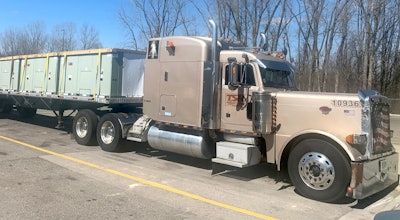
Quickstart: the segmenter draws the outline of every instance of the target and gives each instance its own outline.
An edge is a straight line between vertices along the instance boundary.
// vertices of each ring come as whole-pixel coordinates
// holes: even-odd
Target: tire
[[[298,193],[308,198],[325,202],[334,202],[344,198],[351,179],[351,169],[349,160],[345,156],[336,146],[326,141],[318,139],[309,139],[301,142],[290,152],[288,163],[288,171],[290,178]]]
[[[80,110],[76,115],[73,120],[72,131],[74,138],[78,144],[84,145],[87,146],[92,146],[97,144],[96,135],[96,128],[98,123],[98,119],[96,115],[93,111],[88,109],[83,109],[85,110]]]
[[[35,108],[26,107],[18,106],[17,109],[17,111],[20,117],[25,118],[31,118],[35,116],[37,111],[37,109]]]
[[[97,127],[97,140],[102,150],[109,152],[120,152],[123,146],[121,142],[122,142],[122,129],[120,123],[118,119],[118,114],[114,113],[110,113],[105,115],[101,118],[99,123]]]

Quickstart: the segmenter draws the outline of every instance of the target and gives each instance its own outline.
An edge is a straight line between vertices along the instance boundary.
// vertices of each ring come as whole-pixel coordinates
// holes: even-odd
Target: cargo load
[[[141,102],[143,95],[143,77],[145,52],[117,49],[98,49],[90,50],[74,51],[6,57],[0,58],[0,93],[7,94],[52,98],[70,99],[95,102],[115,102],[119,103],[132,102]]]

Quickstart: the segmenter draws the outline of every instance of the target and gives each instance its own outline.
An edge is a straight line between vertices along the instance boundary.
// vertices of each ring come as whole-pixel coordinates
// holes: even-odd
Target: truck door
[[[251,132],[253,131],[252,127],[251,106],[252,108],[251,100],[251,96],[252,92],[258,90],[256,83],[254,72],[254,68],[251,64],[247,64],[239,65],[239,71],[244,71],[243,65],[246,65],[245,83],[237,87],[230,86],[227,73],[229,67],[227,63],[223,68],[223,78],[222,93],[221,120],[221,129],[225,130],[229,132],[232,131]]]

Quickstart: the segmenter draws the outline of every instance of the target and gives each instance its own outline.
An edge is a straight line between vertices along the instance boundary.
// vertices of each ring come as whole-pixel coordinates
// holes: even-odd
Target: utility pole
[[[64,29],[60,30],[62,31],[62,51],[65,51],[65,46],[64,48],[65,42],[64,36],[65,34],[65,30]]]

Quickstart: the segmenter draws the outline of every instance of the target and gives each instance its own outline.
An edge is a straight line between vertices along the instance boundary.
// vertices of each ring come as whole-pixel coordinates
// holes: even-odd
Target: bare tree
[[[25,33],[28,39],[28,48],[24,51],[26,55],[28,53],[30,54],[41,53],[46,51],[46,46],[48,38],[46,32],[46,28],[44,23],[42,22],[37,22],[30,24],[26,29],[26,33]]]
[[[42,22],[33,22],[22,29],[10,28],[5,31],[6,32],[0,34],[0,42],[1,54],[5,56],[8,55],[15,55],[32,54],[43,53],[47,51],[55,52],[62,51],[67,51],[76,49],[83,49],[98,48],[102,46],[99,40],[99,34],[95,28],[86,24],[82,26],[79,40],[82,45],[78,48],[76,37],[77,37],[76,28],[74,23],[66,23],[54,26],[51,37],[47,34],[45,24]]]
[[[305,5],[306,13],[311,31],[312,37],[312,45],[311,52],[312,56],[311,63],[311,71],[309,81],[309,89],[312,90],[314,89],[315,83],[314,77],[317,76],[317,87],[320,92],[320,85],[319,87],[320,79],[320,75],[319,71],[320,63],[320,48],[319,50],[320,42],[319,33],[320,29],[319,26],[321,22],[323,10],[325,6],[325,0],[309,0],[307,5]]]
[[[233,33],[231,28],[232,24],[231,13],[228,9],[229,7],[229,1],[227,0],[215,0],[216,7],[217,11],[216,13],[218,17],[213,19],[217,19],[219,32],[220,37],[225,38],[229,38],[233,37],[234,33]],[[209,3],[212,4],[212,2]]]
[[[14,29],[7,29],[1,36],[1,46],[3,55],[7,56],[11,56],[20,54],[21,53],[18,42],[19,35],[18,32]]]
[[[280,19],[281,23],[276,22],[278,29],[278,33],[274,34],[275,40],[271,37],[273,23],[278,19],[274,19],[279,8],[284,8],[281,4],[285,4],[286,0],[242,0],[229,1],[227,0],[216,0],[212,1],[210,0],[208,5],[216,5],[217,12],[213,13],[217,15],[217,19],[219,26],[219,30],[221,37],[228,38],[233,38],[247,46],[257,47],[259,41],[258,38],[262,27],[263,29],[263,33],[267,34],[268,38],[267,47],[269,42],[277,46],[280,40],[279,36],[283,33],[285,25],[285,18],[283,18],[285,14],[285,10],[283,10]],[[201,10],[197,10],[202,14]]]
[[[77,49],[77,42],[75,37],[76,33],[76,25],[73,23],[66,23],[54,26],[53,30],[53,34],[50,38],[49,47],[49,51],[55,52],[64,51],[68,51]]]
[[[87,25],[89,24],[85,24],[81,27],[80,38],[79,36],[80,45],[80,49],[85,49],[83,50],[97,48],[103,47],[99,40],[99,34],[97,30],[92,26]]]
[[[139,44],[143,44],[150,38],[173,35],[178,31],[187,32],[190,30],[190,24],[191,20],[187,18],[183,15],[187,0],[133,0],[131,3],[131,7],[127,7],[121,8],[118,14],[119,19],[124,27],[127,29],[129,39],[132,43],[134,48],[137,49]],[[128,16],[132,14],[135,16]]]
[[[315,62],[312,56],[312,48],[311,44],[312,38],[312,25],[310,17],[311,17],[313,9],[308,9],[308,11],[304,8],[311,8],[304,1],[296,0],[296,5],[295,7],[288,5],[290,11],[293,17],[296,22],[298,31],[297,35],[298,39],[297,40],[298,44],[297,49],[298,51],[297,62],[299,70],[299,77],[300,79],[298,83],[299,88],[302,89],[306,86],[306,90],[311,91],[313,90],[313,82],[315,70]],[[307,75],[307,82],[305,85],[305,75]]]
[[[192,12],[194,11],[190,11],[190,13],[185,13],[185,9],[189,3],[189,1],[184,1],[182,2],[178,1],[177,4],[178,4],[178,8],[182,8],[182,13],[179,13],[179,17],[180,21],[178,21],[182,24],[183,34],[188,36],[191,35],[199,35],[199,30],[198,32],[196,18],[197,15]]]
[[[287,26],[291,19],[287,19],[286,16],[287,6],[286,8],[287,2],[287,0],[278,0],[274,1],[270,1],[266,4],[270,6],[267,9],[267,23],[265,26],[265,32],[263,33],[270,35],[270,46],[271,44],[270,50],[274,51],[278,50],[278,46],[282,38],[282,35],[284,31],[286,31]],[[278,16],[278,9],[280,10],[280,14]]]
[[[276,32],[273,27],[277,24],[281,25],[284,20],[284,16],[286,8],[286,0],[282,1],[283,0],[269,0],[265,3],[265,7],[266,8],[261,10],[263,11],[265,10],[265,14],[262,15],[262,20],[264,27],[263,33],[267,35],[267,41],[265,47],[268,49],[273,51],[278,49],[276,48],[280,37],[280,31]],[[282,12],[280,22],[276,22],[277,20],[276,18],[278,10],[282,8]]]
[[[375,55],[379,47],[377,44],[380,42],[378,41],[379,35],[382,30],[382,19],[383,12],[386,6],[387,0],[381,0],[377,1],[369,0],[357,0],[359,11],[360,27],[362,39],[359,40],[362,45],[363,46],[359,48],[362,49],[362,65],[361,80],[363,88],[372,88],[372,83],[374,80],[376,59]]]
[[[208,19],[212,18],[217,21],[220,36],[226,38],[233,38],[253,47],[257,46],[259,31],[267,34],[267,50],[277,50],[283,46],[291,54],[297,57],[294,61],[299,72],[298,76],[300,89],[314,91],[356,92],[358,88],[370,88],[399,96],[400,61],[400,16],[398,12],[400,8],[400,2],[388,0],[346,0],[342,1],[324,0],[225,0],[204,0],[200,1],[188,0],[133,0],[133,5],[136,10],[133,17],[129,19],[120,19],[126,24],[134,24],[129,27],[129,32],[134,42],[140,39],[183,33],[189,36],[193,31],[193,25],[200,22],[208,27]],[[188,16],[185,10],[188,1],[198,14],[197,19]],[[120,18],[127,18],[126,13],[120,13]]]
[[[397,34],[392,35],[394,39],[393,40],[393,48],[391,58],[392,61],[389,69],[391,74],[390,81],[389,85],[387,89],[387,94],[392,95],[390,96],[400,98],[400,33],[400,29],[399,25],[395,27]],[[395,12],[393,18],[398,21],[393,24],[399,24],[400,18],[400,14],[398,12],[400,9],[400,2],[396,2],[392,10],[397,11]],[[399,102],[397,106],[400,110],[400,103]]]
[[[263,33],[268,34],[268,40],[272,40],[270,33],[273,20],[278,8],[283,4],[282,0],[240,0],[231,1],[225,0],[215,0],[217,11],[220,35],[225,38],[233,38],[238,41],[243,43],[246,46],[250,45],[254,48],[257,47],[261,27],[265,27]],[[278,32],[282,35],[283,28]],[[284,18],[280,20],[284,23]],[[278,39],[275,42],[277,46]],[[213,5],[211,1],[209,5]]]
[[[217,2],[214,0],[201,0],[203,1],[195,0],[189,0],[191,6],[195,9],[198,14],[195,14],[194,11],[190,12],[196,16],[196,15],[201,18],[201,22],[203,26],[208,28],[208,32],[211,33],[211,28],[209,25],[209,19],[212,19],[218,22],[219,14],[218,17],[212,15],[217,14],[220,12],[215,4]],[[220,31],[220,35],[222,36],[223,31]],[[222,25],[218,25],[219,29]]]
[[[328,75],[332,70],[331,65],[331,55],[333,47],[334,40],[338,32],[337,27],[339,20],[343,15],[343,13],[348,6],[348,0],[343,1],[337,1],[331,10],[324,9],[328,13],[325,13],[325,18],[327,18],[327,22],[325,28],[323,32],[324,50],[324,55],[325,53],[322,69],[323,69],[322,84],[320,87],[320,91],[327,91],[327,87]]]
[[[352,3],[348,2],[348,7],[343,7],[342,11],[341,16],[337,17],[340,18],[336,20],[338,28],[338,32],[340,36],[339,39],[339,44],[336,55],[335,70],[334,87],[333,92],[339,92],[339,86],[343,80],[344,85],[342,91],[347,91],[349,88],[349,82],[353,82],[354,85],[354,81],[349,78],[355,75],[350,72],[355,68],[352,68],[350,59],[351,61],[352,54],[349,48],[355,48],[355,46],[351,46],[349,40],[351,36],[349,36],[349,24],[351,16],[353,12],[351,9],[351,4]]]
[[[245,45],[247,45],[247,39],[245,35],[247,31],[246,24],[247,24],[246,19],[246,14],[244,9],[247,7],[247,1],[234,0],[232,1],[225,1],[226,5],[229,10],[230,18],[232,19],[233,23],[232,31],[237,41],[241,42]]]
[[[137,30],[137,28],[135,24],[135,18],[129,15],[132,13],[127,13],[127,9],[123,8],[118,11],[118,17],[128,36],[127,37],[128,42],[127,45],[128,48],[132,48],[136,50],[138,49]]]
[[[2,54],[10,56],[15,55],[30,54],[41,53],[46,50],[47,36],[45,30],[45,24],[38,22],[29,24],[23,29],[19,29],[11,28],[6,30],[1,36],[1,42]]]

